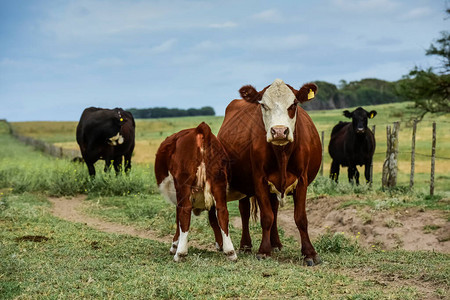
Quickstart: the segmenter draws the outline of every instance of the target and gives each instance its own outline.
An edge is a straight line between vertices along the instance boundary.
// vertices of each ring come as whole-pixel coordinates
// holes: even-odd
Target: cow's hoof
[[[271,258],[270,257],[270,255],[262,253],[258,253],[257,255],[256,253],[256,258],[259,260],[263,260]]]
[[[171,253],[169,254],[175,255],[176,254],[177,246],[178,245],[172,245],[169,251]]]
[[[252,251],[252,247],[250,246],[242,246],[241,248],[240,246],[239,252],[242,253],[251,253]]]
[[[227,253],[223,253],[228,257],[226,258],[231,261],[236,261],[237,259],[237,255],[235,251],[231,251]]]
[[[187,255],[187,253],[176,253],[173,258],[175,262],[180,262],[184,261]]]
[[[317,265],[318,265],[322,263],[322,261],[319,255],[316,255],[313,259],[313,260],[316,266]]]
[[[322,262],[319,256],[317,255],[313,258],[304,258],[304,262],[303,263],[304,265],[309,267],[312,266],[318,265],[322,263]]]
[[[305,258],[304,261],[303,265],[304,264],[306,266],[311,267],[309,266],[314,266],[314,262],[312,258]]]

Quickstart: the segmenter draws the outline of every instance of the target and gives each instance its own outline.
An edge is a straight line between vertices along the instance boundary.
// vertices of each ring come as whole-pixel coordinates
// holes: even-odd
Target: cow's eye
[[[262,108],[267,111],[269,109],[268,106],[263,103],[260,103]]]

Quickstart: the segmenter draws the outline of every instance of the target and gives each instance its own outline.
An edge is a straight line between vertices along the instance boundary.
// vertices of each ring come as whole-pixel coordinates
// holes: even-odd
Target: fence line
[[[62,147],[59,147],[41,140],[30,137],[24,136],[17,133],[12,127],[10,123],[5,120],[0,120],[1,122],[5,122],[9,129],[10,134],[18,140],[27,145],[31,146],[37,150],[41,151],[49,155],[59,158],[64,158],[73,159],[77,157],[81,157],[81,153],[79,150],[71,149],[66,149]]]

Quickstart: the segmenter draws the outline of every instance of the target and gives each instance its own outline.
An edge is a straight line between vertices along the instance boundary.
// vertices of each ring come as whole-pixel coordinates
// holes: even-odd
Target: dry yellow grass
[[[437,134],[436,161],[435,168],[438,187],[450,190],[450,159],[445,159],[450,157],[450,114],[439,116],[429,115],[417,125],[416,150],[416,181],[429,181],[431,165],[431,149],[432,121],[437,121]],[[374,175],[375,181],[380,181],[383,162],[385,158],[386,144],[386,125],[401,120],[399,136],[399,183],[404,184],[409,183],[411,142],[412,128],[404,121],[408,119],[406,111],[407,103],[392,104],[364,107],[368,110],[376,109],[379,114],[373,119],[369,121],[369,127],[376,124],[376,135],[377,147],[374,159]],[[204,121],[211,127],[213,132],[217,134],[224,117],[187,117],[185,118],[177,118],[136,120],[136,145],[133,159],[133,163],[144,164],[153,164],[156,152],[161,142],[168,136],[180,130],[197,126],[200,122]],[[45,140],[66,148],[78,149],[75,139],[75,131],[77,122],[22,122],[13,124],[13,128],[22,134]],[[330,111],[314,111],[309,113],[319,132],[325,131],[324,176],[328,176],[331,163],[327,148],[331,130],[338,121],[349,121],[341,115],[343,110],[334,110]],[[346,169],[341,169],[341,178],[347,178]]]

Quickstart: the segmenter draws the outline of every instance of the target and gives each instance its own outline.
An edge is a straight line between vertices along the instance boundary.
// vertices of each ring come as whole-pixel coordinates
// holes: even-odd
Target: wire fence
[[[397,160],[399,156],[403,156],[402,163],[404,170],[404,156],[407,155],[411,158],[410,167],[411,165],[411,172],[410,176],[411,178],[410,185],[412,188],[415,169],[414,165],[415,163],[415,157],[430,159],[431,164],[430,173],[430,177],[431,184],[434,184],[434,171],[435,160],[450,161],[450,158],[445,155],[436,155],[436,146],[433,150],[433,144],[436,145],[436,122],[432,120],[423,120],[419,122],[413,121],[411,126],[405,126],[413,132],[407,142],[413,143],[406,146],[412,150],[406,151],[398,151],[398,145],[395,154]],[[422,126],[422,131],[424,126],[428,128],[431,124],[433,130],[433,134],[429,133],[430,138],[429,143],[430,154],[416,151],[415,140],[415,127],[418,125]],[[389,141],[386,145],[386,151],[378,151],[374,153],[374,157],[379,157],[373,160],[378,162],[382,159],[380,156],[390,158],[389,145]],[[324,139],[325,133],[331,134],[331,129],[321,131],[322,145],[326,146],[328,143]],[[377,124],[372,127],[372,132],[376,127],[386,127],[387,134],[389,134],[388,129],[393,124]],[[440,123],[450,124],[450,121],[443,120],[439,120]],[[402,149],[406,144],[403,133]],[[323,166],[324,160],[322,163],[320,174],[323,175]],[[424,147],[424,143],[422,138],[421,145],[422,150]],[[373,171],[371,172],[371,177],[373,180]],[[378,138],[381,132],[377,132]],[[386,143],[382,142],[379,144],[383,145]],[[415,142],[411,142],[413,138]],[[405,129],[401,130],[405,132]]]
[[[43,152],[49,155],[59,158],[64,158],[73,159],[81,156],[81,151],[74,149],[68,149],[61,147],[59,147],[41,140],[26,136],[21,135],[16,132],[13,128],[10,123],[5,120],[0,120],[0,121],[5,123],[7,126],[10,134],[18,140],[22,142],[27,145],[29,145],[35,149]]]

